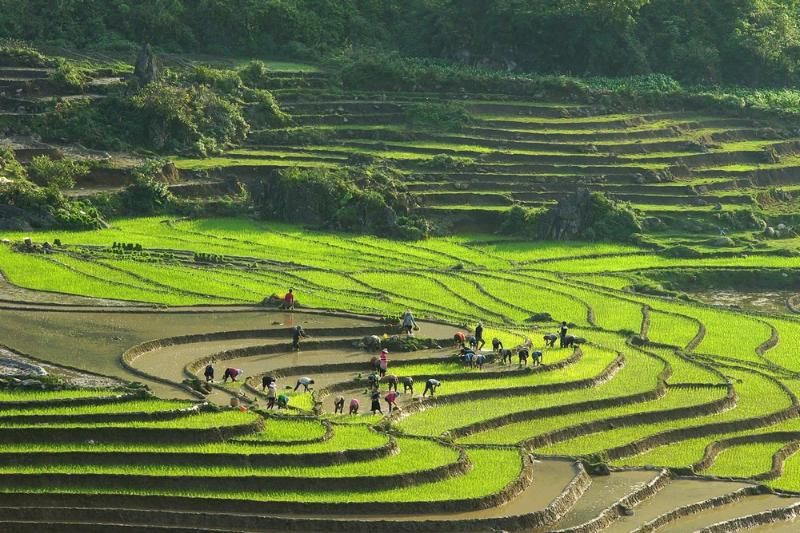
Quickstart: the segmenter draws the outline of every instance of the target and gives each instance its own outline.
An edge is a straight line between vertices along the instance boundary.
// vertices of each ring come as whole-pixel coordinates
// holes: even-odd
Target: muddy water
[[[543,509],[554,499],[558,496],[568,483],[573,479],[577,472],[572,462],[559,460],[536,461],[534,468],[534,482],[517,497],[505,505],[485,510],[457,513],[413,515],[388,515],[384,514],[372,516],[362,515],[355,517],[351,515],[291,515],[296,518],[308,518],[377,521],[375,520],[395,520],[399,522],[411,520],[454,520],[483,519],[522,515]]]
[[[730,505],[700,513],[674,522],[669,527],[671,531],[680,532],[693,532],[719,522],[727,521],[734,518],[758,513],[776,508],[788,506],[800,502],[798,498],[787,498],[774,495],[757,495],[747,497]]]
[[[555,525],[553,529],[564,529],[574,527],[589,521],[598,516],[600,512],[610,507],[616,502],[628,494],[652,481],[659,473],[651,471],[625,471],[623,472],[616,472],[609,476],[601,476],[592,478],[592,484],[575,506],[564,518]]]
[[[792,521],[776,522],[778,523],[761,526],[747,530],[750,533],[797,533],[800,529],[800,519],[796,519]]]
[[[733,306],[738,306],[747,311],[756,311],[781,314],[789,312],[786,302],[790,298],[798,296],[797,291],[742,291],[720,290],[709,290],[688,292],[693,297],[702,302],[714,305]]]
[[[623,517],[603,531],[609,533],[626,533],[633,530],[663,514],[679,507],[716,497],[735,491],[748,485],[742,483],[690,480],[676,480],[670,483],[654,496],[635,508],[635,515],[628,517]]]
[[[248,311],[206,310],[199,312],[177,312],[141,311],[120,313],[112,312],[73,312],[0,310],[0,343],[20,351],[56,364],[66,365],[130,380],[143,380],[121,366],[119,357],[127,348],[144,341],[173,336],[230,330],[242,330],[272,327],[287,327],[301,323],[312,335],[314,327],[349,327],[375,324],[365,319],[334,317],[303,313],[287,313],[259,310]],[[452,327],[421,325],[432,334],[453,331]],[[157,393],[175,395],[175,391],[166,386],[148,382]]]

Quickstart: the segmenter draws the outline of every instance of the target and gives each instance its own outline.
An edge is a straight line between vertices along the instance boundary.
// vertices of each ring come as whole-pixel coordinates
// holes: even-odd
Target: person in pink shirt
[[[384,348],[381,352],[379,360],[379,376],[383,378],[386,374],[388,369],[388,350]]]
[[[390,414],[394,409],[400,409],[396,402],[399,396],[398,391],[390,391],[384,398],[387,403]]]
[[[357,399],[353,398],[350,402],[349,407],[349,413],[350,415],[354,415],[358,414],[360,403]]]

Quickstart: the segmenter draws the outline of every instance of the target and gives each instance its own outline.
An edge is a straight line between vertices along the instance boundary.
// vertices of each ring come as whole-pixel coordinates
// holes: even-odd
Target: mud
[[[628,494],[633,492],[651,482],[658,476],[660,472],[648,471],[627,471],[623,472],[616,472],[609,476],[593,477],[592,484],[573,508],[564,518],[555,524],[554,528],[558,530],[576,527],[592,520],[603,511]]]
[[[668,530],[678,532],[693,532],[717,523],[726,521],[736,518],[787,506],[798,502],[797,499],[768,494],[761,494],[748,496],[730,504],[703,511],[675,521],[669,524]]]
[[[627,517],[622,517],[604,531],[608,533],[627,533],[662,515],[679,507],[721,496],[750,485],[742,483],[737,483],[713,481],[708,482],[692,480],[674,480],[652,498],[644,502],[635,508],[635,515]]]

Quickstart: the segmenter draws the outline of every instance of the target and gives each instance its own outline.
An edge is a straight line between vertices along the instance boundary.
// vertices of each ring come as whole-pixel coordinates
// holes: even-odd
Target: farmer
[[[290,288],[284,297],[282,305],[282,309],[290,310],[294,310],[295,300],[292,287]]]
[[[492,341],[492,345],[494,353],[498,353],[504,347],[502,342],[499,338],[495,337]]]
[[[484,364],[486,360],[486,356],[482,353],[478,353],[474,359],[475,363],[479,370],[482,370]]]
[[[301,325],[296,325],[292,330],[292,346],[294,350],[299,351],[300,347],[300,339],[308,337]]]
[[[551,334],[553,333],[542,336],[544,341],[545,341],[545,347],[547,347],[554,348],[556,340],[560,337],[556,334]]]
[[[527,367],[528,360],[529,354],[529,349],[524,346],[519,349],[518,353],[519,365],[520,367],[523,366]]]
[[[468,340],[469,346],[470,349],[473,350],[477,349],[478,342],[477,338],[473,335],[471,336],[470,336]]]
[[[418,327],[412,314],[410,310],[411,309],[407,309],[402,318],[401,322],[403,330],[405,331],[407,335],[413,335],[413,330]]]
[[[380,393],[376,388],[371,394],[371,411],[374,415],[377,411],[383,414],[380,403]]]
[[[572,335],[566,335],[562,341],[562,347],[568,348],[569,347],[575,347],[578,342],[578,338]]]
[[[404,394],[410,391],[410,392],[413,396],[413,393],[414,381],[412,377],[408,376],[402,378],[402,382],[404,387]]]
[[[537,350],[532,353],[532,358],[533,366],[538,366],[542,364],[542,359],[543,355],[542,351],[538,350]]]
[[[262,391],[265,391],[270,385],[271,384],[276,382],[276,378],[272,376],[263,376],[262,379]]]
[[[302,377],[297,380],[297,382],[294,391],[297,391],[301,384],[304,388],[304,392],[308,392],[309,390],[309,385],[313,385],[315,383],[314,380],[308,377]]]
[[[213,382],[214,380],[214,369],[213,364],[209,363],[205,368],[204,372],[204,376],[205,378],[207,383],[209,382]]]
[[[442,384],[437,380],[433,378],[427,380],[425,388],[423,394],[424,398],[430,390],[432,398],[435,394],[436,389]]]
[[[398,389],[399,379],[396,375],[391,374],[383,377],[381,381],[387,382],[388,386],[388,391],[392,391],[393,389],[396,393]]]
[[[390,391],[384,398],[388,406],[389,414],[395,409],[399,410],[400,409],[396,402],[399,396],[399,394],[395,391]]]
[[[278,396],[277,400],[277,404],[279,409],[284,409],[288,407],[289,402],[289,398],[286,394],[282,393]]]
[[[268,385],[267,399],[268,401],[267,409],[274,409],[277,396],[277,389],[276,382],[273,382]]]
[[[567,322],[563,321],[560,327],[559,333],[560,341],[560,346],[561,348],[565,348],[566,346],[565,342],[568,335],[568,329]]]
[[[377,389],[379,385],[379,381],[380,379],[378,374],[374,372],[370,374],[369,374],[367,378],[369,387],[371,389]]]
[[[482,322],[478,322],[475,331],[475,338],[478,344],[476,349],[482,350],[486,342],[483,337],[484,330]]]
[[[388,368],[388,350],[384,348],[381,351],[379,359],[379,374],[381,378],[385,376],[387,372]]]
[[[337,397],[336,397],[334,405],[335,405],[335,409],[334,413],[337,414],[343,414],[343,411],[345,400],[343,396],[339,396]]]
[[[466,343],[466,337],[464,333],[460,331],[454,334],[453,338],[454,342],[454,346],[464,346]]]
[[[230,377],[232,382],[236,382],[238,377],[242,375],[243,373],[242,369],[232,368],[226,368],[223,377],[223,381],[225,384]]]
[[[349,407],[349,414],[352,415],[356,415],[358,412],[360,405],[360,403],[358,399],[353,398],[350,402]]]
[[[500,351],[501,359],[502,364],[511,364],[512,357],[513,351],[509,349],[502,348]]]
[[[472,367],[474,362],[475,354],[472,348],[462,348],[461,353],[464,362],[466,366]]]

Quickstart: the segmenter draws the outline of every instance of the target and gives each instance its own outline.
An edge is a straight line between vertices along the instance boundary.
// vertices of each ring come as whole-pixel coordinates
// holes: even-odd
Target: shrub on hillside
[[[425,129],[444,130],[450,131],[454,130],[458,130],[469,124],[471,120],[471,116],[463,104],[454,102],[446,102],[442,103],[434,102],[428,102],[410,105],[406,108],[405,115],[407,125],[413,128]]]
[[[55,64],[54,60],[46,57],[34,48],[20,41],[10,40],[0,40],[0,64],[12,67],[21,67],[44,68],[53,66]]]
[[[51,186],[61,189],[72,189],[75,185],[76,179],[85,176],[89,173],[89,166],[85,163],[67,159],[63,159],[55,160],[45,155],[33,157],[28,170],[30,178],[36,183],[41,186],[47,187]]]
[[[89,77],[78,67],[73,63],[64,60],[60,60],[50,79],[59,85],[63,89],[73,92],[83,92],[86,86],[89,81]]]
[[[119,196],[120,207],[125,214],[139,215],[144,214],[151,214],[165,211],[172,205],[174,198],[166,184],[159,179],[162,166],[159,162],[153,161],[136,170],[133,183],[128,186]]]

